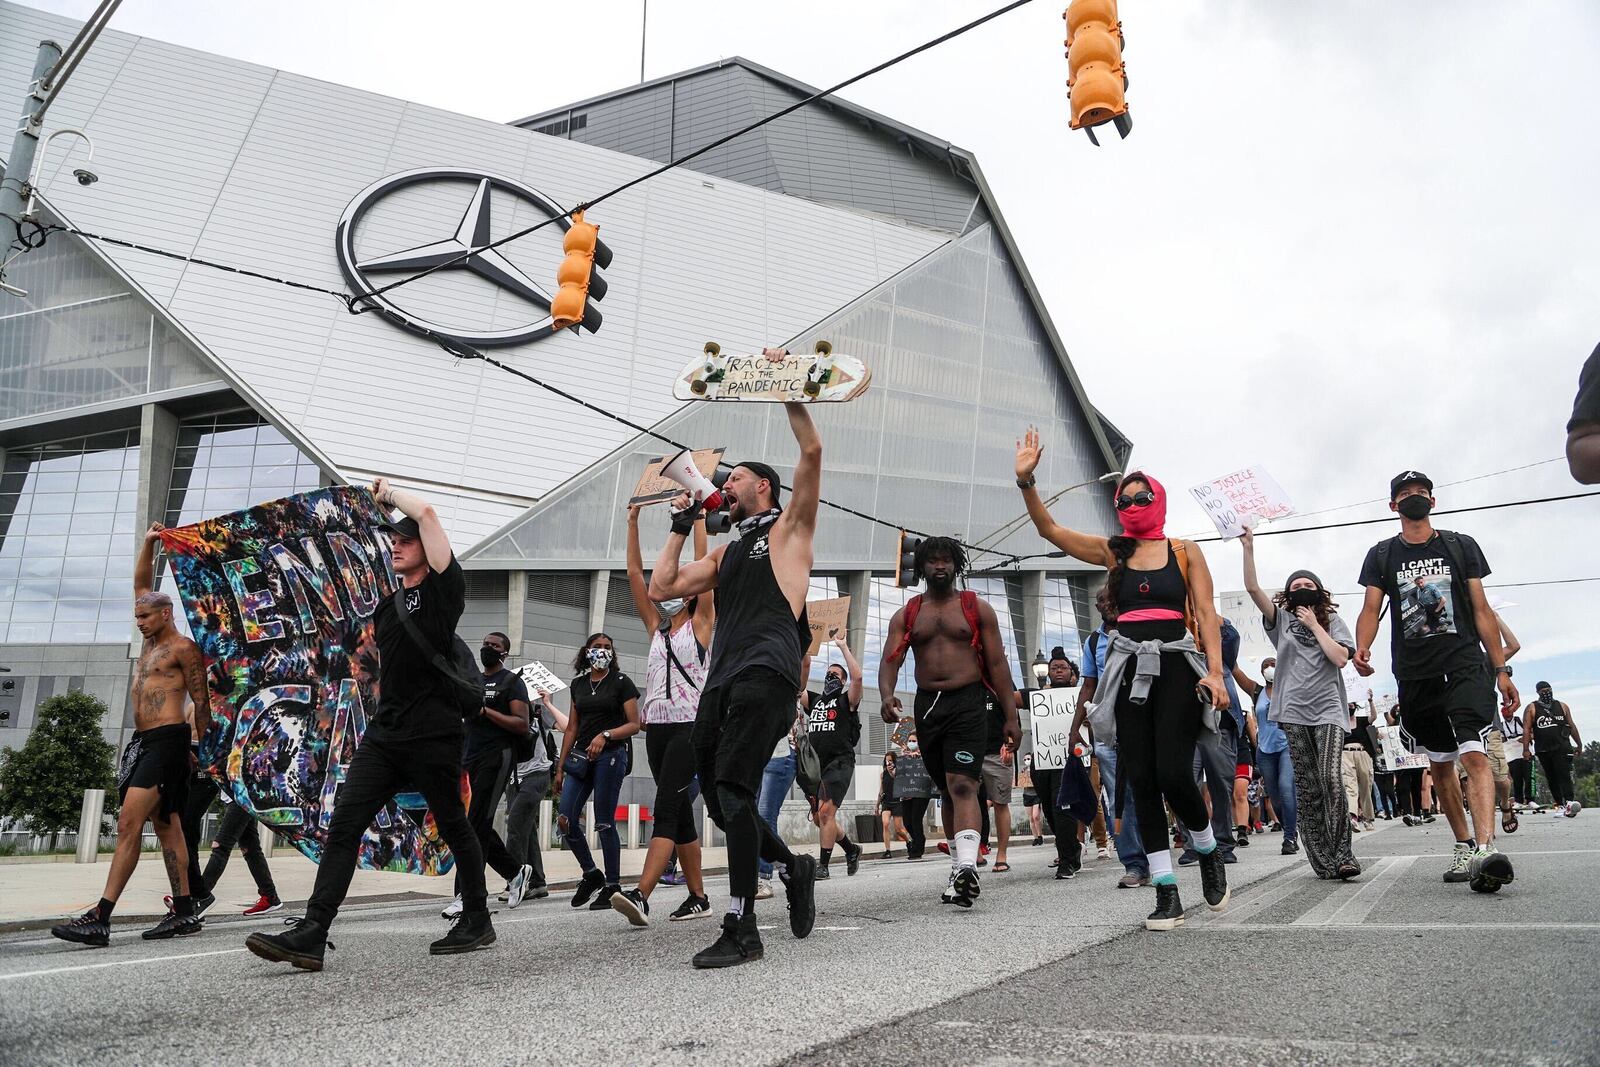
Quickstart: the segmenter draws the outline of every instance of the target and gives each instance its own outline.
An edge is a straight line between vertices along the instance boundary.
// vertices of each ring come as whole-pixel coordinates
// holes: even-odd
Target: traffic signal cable
[[[517,231],[477,249],[468,250],[412,275],[405,276],[385,285],[347,297],[347,307],[354,315],[376,308],[371,299],[464,261],[471,256],[505,245],[592,207],[693,160],[732,141],[871,76],[967,33],[1011,11],[1026,5],[1033,0],[1013,0],[1008,4],[827,88],[818,91],[769,115],[627,181],[562,213]]]

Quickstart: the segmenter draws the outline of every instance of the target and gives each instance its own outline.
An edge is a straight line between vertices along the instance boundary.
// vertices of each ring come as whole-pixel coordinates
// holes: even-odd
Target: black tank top
[[[708,691],[726,684],[750,667],[768,667],[793,684],[797,693],[801,686],[800,663],[810,641],[810,627],[805,609],[797,620],[774,574],[770,557],[769,538],[772,528],[770,522],[729,544],[722,555],[715,598],[717,617],[711,659],[704,688]]]
[[[1570,749],[1567,716],[1560,701],[1553,701],[1547,709],[1542,703],[1535,702],[1534,727],[1534,740],[1537,750],[1541,752],[1565,752]]]
[[[1138,570],[1125,566],[1116,592],[1116,604],[1119,615],[1147,609],[1168,609],[1183,614],[1188,594],[1177,561],[1169,540],[1166,563],[1158,570]],[[1154,620],[1139,622],[1119,622],[1117,629],[1131,640],[1179,640],[1185,631],[1182,618],[1169,620]]]

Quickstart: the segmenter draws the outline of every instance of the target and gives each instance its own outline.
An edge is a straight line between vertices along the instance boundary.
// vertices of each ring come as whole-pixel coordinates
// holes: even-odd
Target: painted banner
[[[1246,528],[1255,528],[1261,521],[1279,518],[1292,514],[1294,509],[1283,489],[1262,467],[1256,466],[1237,471],[1192,488],[1190,492],[1211,520],[1222,537],[1229,540],[1239,537]]]
[[[515,671],[524,682],[530,693],[541,691],[553,694],[566,688],[568,685],[541,663],[537,661],[531,661]]]
[[[806,607],[811,637],[809,654],[815,656],[820,652],[823,645],[837,638],[848,638],[848,619],[851,597],[844,597],[808,602]]]
[[[658,456],[648,462],[628,501],[629,506],[645,506],[670,500],[685,491],[682,485],[662,475],[662,469],[669,456]],[[709,480],[716,472],[726,448],[720,447],[692,451],[691,456],[696,466]]]
[[[373,529],[382,520],[369,490],[335,486],[294,496],[162,533],[162,540],[190,626],[205,659],[214,727],[202,749],[202,765],[249,813],[319,862],[340,784],[366,727],[367,711],[378,706],[378,655],[372,615],[395,583],[387,540]],[[434,875],[447,873],[454,863],[419,794],[402,794],[381,810],[362,838],[358,863],[370,869]]]
[[[1035,770],[1063,769],[1071,746],[1070,727],[1078,696],[1078,687],[1029,690],[1029,719]]]

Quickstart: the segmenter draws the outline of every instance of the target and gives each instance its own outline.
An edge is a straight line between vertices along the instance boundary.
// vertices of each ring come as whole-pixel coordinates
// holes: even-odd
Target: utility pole
[[[29,193],[28,185],[40,139],[41,119],[48,93],[46,78],[59,62],[63,54],[60,44],[48,39],[40,42],[32,77],[17,124],[3,179],[0,183],[0,217],[0,224],[12,231],[6,237],[7,247],[20,238],[14,228],[19,225]]]
[[[642,0],[641,38],[640,81],[641,85],[645,80],[645,62],[648,9],[648,0]]]

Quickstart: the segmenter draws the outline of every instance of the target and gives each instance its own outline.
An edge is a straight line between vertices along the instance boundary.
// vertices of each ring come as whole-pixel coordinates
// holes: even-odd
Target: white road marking
[[[1292,925],[1299,926],[1326,925],[1335,914],[1354,901],[1357,896],[1371,884],[1370,880],[1366,882],[1347,882],[1335,883],[1335,888],[1316,902],[1313,906],[1292,921]],[[1371,880],[1381,877],[1393,865],[1394,857],[1380,857],[1365,870]]]
[[[1275,885],[1270,882],[1258,891],[1252,886],[1241,899],[1232,901],[1228,910],[1220,914],[1207,912],[1190,921],[1191,925],[1215,925],[1228,927],[1241,925],[1254,915],[1258,915],[1309,884],[1315,880],[1315,874],[1308,866],[1294,871]]]
[[[1486,921],[1459,923],[1358,923],[1344,922],[1305,926],[1290,924],[1251,924],[1251,933],[1263,931],[1300,933],[1309,930],[1346,930],[1420,932],[1432,930],[1468,930],[1480,933],[1492,933],[1496,931],[1600,931],[1600,923],[1506,923]],[[1187,923],[1184,929],[1217,930],[1217,924]]]
[[[1359,925],[1413,864],[1418,857],[1412,856],[1390,857],[1390,862],[1373,873],[1352,898],[1325,920],[1325,925]]]
[[[245,947],[231,949],[213,950],[204,952],[95,963],[4,974],[0,974],[0,981],[21,979],[56,974],[94,970],[114,967],[157,963],[175,960],[183,960],[246,952]]]

